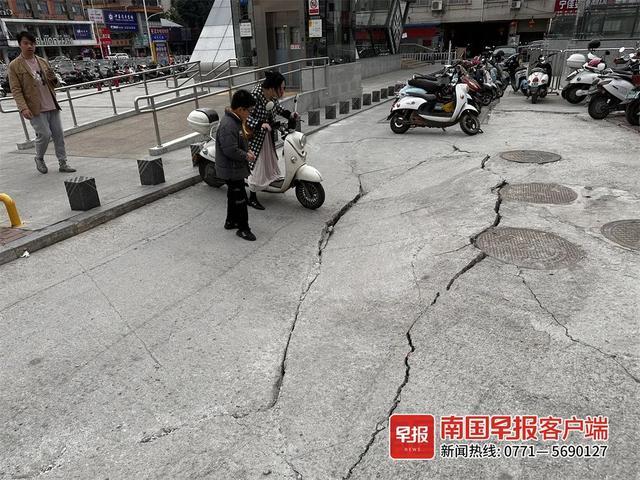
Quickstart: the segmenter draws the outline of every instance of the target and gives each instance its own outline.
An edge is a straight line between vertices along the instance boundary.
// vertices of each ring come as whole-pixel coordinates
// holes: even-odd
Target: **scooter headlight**
[[[300,139],[300,145],[304,148],[306,144],[307,139],[306,135],[303,134]]]

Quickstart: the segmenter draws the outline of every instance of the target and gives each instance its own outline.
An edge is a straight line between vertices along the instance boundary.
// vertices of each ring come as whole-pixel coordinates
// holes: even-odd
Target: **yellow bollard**
[[[13,199],[8,195],[0,192],[0,200],[5,206],[7,210],[12,227],[18,227],[22,225],[22,224],[17,208]]]

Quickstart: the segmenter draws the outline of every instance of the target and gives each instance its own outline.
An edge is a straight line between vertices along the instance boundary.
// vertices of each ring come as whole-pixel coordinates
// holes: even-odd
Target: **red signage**
[[[557,14],[577,14],[578,6],[578,0],[556,0],[555,5],[554,12]]]
[[[391,458],[395,460],[407,459],[420,460],[433,459],[435,455],[435,420],[433,415],[401,414],[394,414],[390,417],[389,436],[389,453]]]
[[[309,0],[309,15],[319,15],[320,13],[319,0]]]
[[[108,28],[103,28],[101,29],[100,30],[100,41],[102,45],[111,45],[112,43],[110,33],[110,29]]]

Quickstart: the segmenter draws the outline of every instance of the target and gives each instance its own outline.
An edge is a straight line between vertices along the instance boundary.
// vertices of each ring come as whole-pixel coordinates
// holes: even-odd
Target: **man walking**
[[[56,156],[59,160],[59,172],[76,172],[67,163],[64,135],[60,114],[60,107],[56,99],[54,88],[57,83],[57,79],[54,72],[46,60],[35,55],[36,39],[30,32],[22,31],[16,36],[22,53],[10,63],[8,68],[11,91],[21,115],[30,122],[36,134],[35,144],[36,148],[35,162],[37,170],[45,175],[48,171],[44,158],[50,139],[53,138]]]

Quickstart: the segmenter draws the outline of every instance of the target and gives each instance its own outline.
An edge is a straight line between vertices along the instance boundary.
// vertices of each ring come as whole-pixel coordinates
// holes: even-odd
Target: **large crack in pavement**
[[[595,346],[574,337],[570,332],[567,326],[561,322],[554,313],[544,306],[536,294],[526,281],[523,274],[523,272],[520,268],[517,275],[541,309],[553,319],[556,324],[564,330],[564,335],[573,342],[596,351],[605,357],[613,361],[624,371],[627,376],[637,383],[640,383],[640,379],[634,375],[617,359],[617,355],[608,353]]]
[[[404,358],[405,374],[402,382],[397,390],[391,406],[386,416],[383,420],[377,422],[374,430],[363,450],[355,462],[349,469],[342,480],[349,480],[358,466],[360,465],[374,443],[378,435],[387,428],[388,420],[400,404],[402,392],[409,382],[411,369],[410,361],[410,356],[417,350],[412,338],[411,333],[416,324],[427,314],[428,310],[436,304],[441,296],[440,290],[438,291],[429,305],[425,307],[419,312],[410,325],[405,334],[409,348]],[[476,239],[484,232],[499,225],[502,218],[500,212],[502,201],[500,190],[509,183],[503,180],[491,189],[491,192],[497,194],[497,198],[494,208],[495,218],[491,225],[469,239],[470,243],[450,252],[452,253],[456,252],[467,246],[472,245],[478,248],[475,243]],[[480,252],[477,256],[455,274],[447,283],[445,291],[449,291],[457,279],[473,268],[488,256],[484,252]],[[414,255],[414,258],[411,263],[412,270],[412,274],[418,290],[418,296],[422,301],[422,291],[415,270],[415,258],[424,247],[423,245]]]

